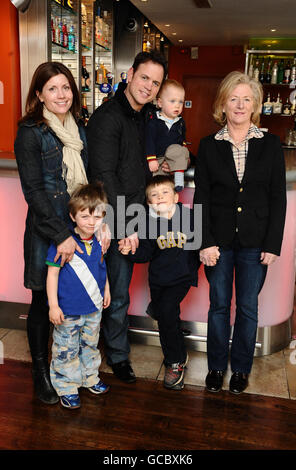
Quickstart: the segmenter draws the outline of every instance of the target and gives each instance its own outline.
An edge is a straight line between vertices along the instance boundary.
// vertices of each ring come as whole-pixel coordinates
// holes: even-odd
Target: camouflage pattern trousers
[[[50,367],[50,375],[52,384],[59,396],[65,395],[78,394],[78,387],[90,387],[96,384],[99,380],[99,369],[101,362],[101,356],[98,347],[101,317],[101,311],[90,314],[78,316],[65,316],[64,322],[60,325],[55,325],[53,333],[52,356]]]

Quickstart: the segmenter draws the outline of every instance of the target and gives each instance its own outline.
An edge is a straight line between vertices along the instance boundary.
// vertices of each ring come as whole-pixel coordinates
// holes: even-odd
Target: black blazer
[[[255,247],[274,254],[280,255],[285,220],[286,206],[286,194],[285,161],[279,137],[269,133],[264,133],[264,138],[250,138],[244,175],[241,184],[238,180],[230,142],[214,139],[215,133],[201,140],[196,162],[194,203],[201,203],[203,216],[202,231],[202,248],[216,245],[220,247],[229,247],[237,233],[240,244],[244,247]]]

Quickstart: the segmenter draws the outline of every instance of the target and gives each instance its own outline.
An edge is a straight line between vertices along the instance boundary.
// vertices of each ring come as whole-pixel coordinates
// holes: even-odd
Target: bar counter
[[[296,217],[296,148],[284,147],[286,163],[287,193],[287,212],[281,256],[269,267],[265,283],[259,297],[259,310],[257,339],[255,355],[261,355],[270,354],[286,347],[291,338],[291,316],[293,311],[295,282]],[[22,192],[15,160],[11,159],[0,159],[0,215],[2,223],[0,238],[2,268],[0,272],[0,328],[25,328],[24,321],[18,321],[20,314],[25,314],[31,299],[30,291],[23,287],[23,238],[27,208]],[[145,311],[150,300],[148,284],[148,264],[139,264],[135,267],[130,289],[130,303],[129,312],[131,341],[154,345],[159,345],[157,323],[146,315]],[[204,272],[203,265],[199,270],[199,288],[192,287],[187,296],[181,304],[181,317],[185,326],[191,330],[191,335],[186,338],[188,349],[206,351],[207,314],[209,306],[208,285]],[[194,190],[194,184],[193,180],[194,168],[190,167],[185,175],[186,186],[180,197],[181,202],[192,205]],[[235,317],[235,299],[233,299],[231,310],[231,325]]]

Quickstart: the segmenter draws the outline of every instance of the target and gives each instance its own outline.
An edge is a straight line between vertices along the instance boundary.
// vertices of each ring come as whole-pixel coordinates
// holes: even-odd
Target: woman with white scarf
[[[46,290],[46,269],[45,261],[49,244],[52,239],[57,244],[57,258],[62,257],[61,265],[71,260],[75,250],[81,251],[70,232],[67,206],[70,195],[78,185],[87,183],[87,152],[84,126],[78,119],[80,108],[79,93],[71,72],[60,62],[47,62],[40,65],[34,73],[27,98],[25,116],[20,120],[15,145],[15,152],[22,188],[28,207],[24,240],[24,252],[25,264],[24,283],[25,287],[32,290],[32,302],[28,313],[27,328],[28,338],[32,359],[32,368],[35,393],[41,401],[50,404],[58,403],[58,397],[50,382],[48,358],[49,324]]]

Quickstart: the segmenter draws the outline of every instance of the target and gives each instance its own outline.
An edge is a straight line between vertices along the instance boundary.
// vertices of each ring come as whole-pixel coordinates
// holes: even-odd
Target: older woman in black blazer
[[[248,386],[248,375],[251,370],[256,339],[258,308],[258,295],[263,285],[268,265],[274,262],[280,254],[285,219],[286,205],[285,166],[280,139],[276,136],[258,129],[263,94],[261,84],[240,72],[230,72],[220,85],[214,107],[214,117],[219,124],[224,126],[220,131],[201,140],[196,163],[194,202],[202,204],[203,212],[203,238],[200,257],[205,266],[205,271],[210,287],[210,307],[208,315],[208,327],[207,350],[209,371],[205,381],[207,389],[217,393],[222,387],[224,374],[227,368],[230,332],[230,309],[232,294],[233,278],[235,274],[236,314],[231,347],[231,363],[232,375],[229,386],[232,393],[240,393]]]

